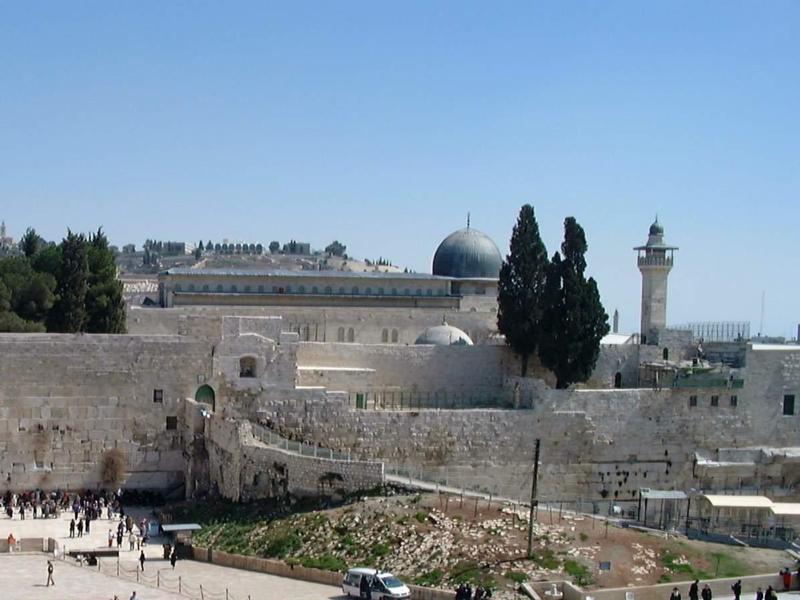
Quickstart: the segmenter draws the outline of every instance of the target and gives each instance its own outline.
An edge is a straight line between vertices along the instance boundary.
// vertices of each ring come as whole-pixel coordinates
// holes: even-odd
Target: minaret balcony
[[[654,266],[669,267],[673,267],[673,258],[665,256],[655,256],[651,255],[649,256],[645,255],[638,257],[638,266],[641,267],[646,266],[644,267]]]

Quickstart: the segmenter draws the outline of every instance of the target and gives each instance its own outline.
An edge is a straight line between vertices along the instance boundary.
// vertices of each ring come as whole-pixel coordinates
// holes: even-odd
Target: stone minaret
[[[667,286],[668,275],[673,265],[673,252],[677,247],[667,246],[663,241],[664,230],[656,218],[655,222],[650,226],[648,239],[646,245],[634,248],[638,253],[638,266],[642,276],[641,337],[641,343],[657,343],[658,337],[658,332],[666,328]]]

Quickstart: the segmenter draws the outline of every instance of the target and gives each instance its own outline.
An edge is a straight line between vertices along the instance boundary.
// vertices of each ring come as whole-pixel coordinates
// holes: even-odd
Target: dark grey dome
[[[485,234],[479,231],[468,227],[454,232],[442,241],[434,255],[432,271],[434,275],[462,278],[497,278],[502,264],[502,256],[494,242]]]
[[[655,222],[651,224],[649,231],[649,235],[663,235],[664,231],[663,227],[659,223],[657,217]]]

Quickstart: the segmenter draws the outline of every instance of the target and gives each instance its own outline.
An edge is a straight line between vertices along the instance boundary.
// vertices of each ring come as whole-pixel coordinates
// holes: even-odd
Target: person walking
[[[90,531],[90,517],[87,513],[87,515],[85,518],[85,525],[84,529],[86,534],[89,535]]]
[[[756,593],[756,595],[755,600],[764,600],[764,595],[763,591],[761,587],[758,587]]]
[[[136,537],[134,533],[132,531],[129,535],[129,550],[133,552],[135,545],[136,541]]]
[[[118,531],[117,534],[116,539],[117,537],[117,547],[118,549],[121,548],[122,541],[123,537],[123,535],[121,531]]]
[[[78,537],[82,537],[83,533],[83,521],[79,519],[77,523],[77,527]]]
[[[705,584],[702,590],[701,595],[702,600],[712,600],[712,592],[708,584]]]
[[[670,596],[670,600],[681,600],[681,595],[679,589],[675,586],[672,591]]]
[[[765,593],[764,600],[777,600],[777,595],[772,586],[770,585],[767,589]]]
[[[170,555],[170,563],[174,571],[176,563],[177,559],[177,556],[176,549],[173,547],[172,551]]]
[[[790,569],[788,567],[781,570],[781,574],[784,588],[785,591],[788,591],[791,587],[791,581],[792,577]]]
[[[129,600],[139,600],[137,595],[136,592],[137,591],[133,591],[131,596]]]
[[[144,569],[144,566],[146,558],[145,555],[144,551],[141,551],[140,555],[139,560],[141,566],[141,570],[143,573]]]
[[[69,537],[74,539],[75,533],[76,524],[74,519],[72,519],[69,526]]]
[[[109,527],[108,532],[108,548],[112,548],[114,539],[114,535],[112,531]]]
[[[734,600],[740,600],[742,586],[741,585],[741,580],[737,580],[737,582],[732,585],[731,588],[734,594]]]
[[[53,575],[54,568],[52,563],[49,559],[47,562],[47,575],[48,573],[46,587],[48,587],[51,585],[55,586],[54,582]]]
[[[689,600],[698,600],[699,590],[699,581],[697,578],[691,585],[689,589]]]

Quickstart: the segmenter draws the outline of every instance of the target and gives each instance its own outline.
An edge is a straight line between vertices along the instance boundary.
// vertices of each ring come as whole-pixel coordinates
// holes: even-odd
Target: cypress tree
[[[583,229],[573,217],[568,217],[564,224],[565,236],[561,247],[563,258],[556,252],[547,271],[544,314],[545,330],[539,349],[539,354],[542,364],[551,370],[556,377],[556,388],[565,389],[572,383],[586,381],[592,373],[599,355],[600,339],[609,332],[608,317],[602,305],[596,283],[593,278],[585,279],[585,254],[588,248]]]
[[[74,333],[84,331],[87,323],[87,316],[85,304],[88,286],[88,270],[86,241],[83,235],[75,234],[68,230],[67,236],[61,243],[61,262],[57,285],[57,300],[49,314],[48,330],[53,331]]]
[[[100,228],[90,239],[88,245],[88,289],[86,297],[87,322],[86,331],[93,333],[124,333],[126,329],[126,314],[122,291],[122,283],[117,279],[114,253],[109,246],[107,238]]]
[[[541,239],[533,207],[527,204],[522,206],[510,240],[510,251],[501,267],[498,285],[498,330],[505,335],[506,342],[521,359],[521,376],[526,376],[529,357],[536,352],[541,338],[544,305],[543,300],[546,271],[548,264],[546,249]]]

